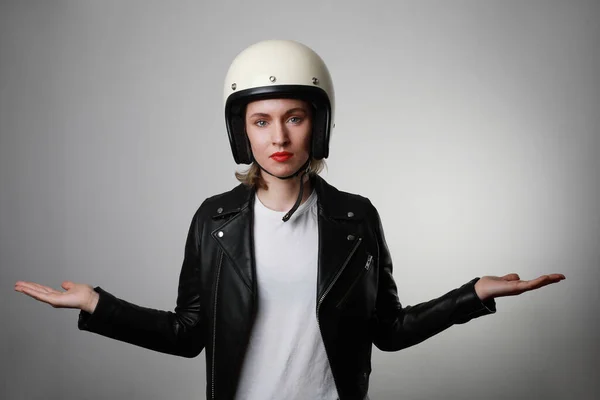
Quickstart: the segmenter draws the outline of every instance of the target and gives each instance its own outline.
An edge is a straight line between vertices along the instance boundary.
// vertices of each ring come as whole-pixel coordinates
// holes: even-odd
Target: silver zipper
[[[217,268],[217,272],[215,288],[214,307],[213,331],[212,350],[212,382],[211,380],[212,388],[212,399],[215,399],[215,356],[216,332],[217,308],[218,290],[219,280],[222,261],[223,255],[223,251],[220,251],[219,259]]]
[[[316,314],[319,331],[322,338],[323,336],[322,332],[319,319],[319,315],[320,307],[325,297],[329,292],[345,268],[351,258],[362,241],[362,238],[359,237],[347,258],[345,260],[342,266],[319,300],[317,304]],[[334,376],[332,371],[332,376],[337,389],[339,387],[336,381],[335,374]],[[329,364],[331,367],[331,363],[326,348],[325,351],[326,355]]]
[[[345,294],[336,306],[336,308],[340,308],[341,306],[346,300],[358,282],[361,280],[365,273],[369,271],[372,262],[373,256],[369,254],[367,260],[367,261],[364,267],[360,273],[355,279],[354,281],[348,289]]]

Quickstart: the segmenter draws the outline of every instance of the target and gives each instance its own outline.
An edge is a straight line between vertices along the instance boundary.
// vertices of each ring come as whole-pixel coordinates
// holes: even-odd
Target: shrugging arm
[[[177,303],[174,312],[158,310],[138,306],[118,298],[98,287],[94,289],[99,295],[99,301],[92,314],[83,311],[79,313],[78,328],[111,338],[160,352],[191,358],[199,355],[204,347],[204,330],[200,304],[200,288],[199,275],[197,268],[200,261],[199,230],[196,212],[189,229],[185,247],[184,259],[179,279]]]
[[[496,313],[496,305],[493,298],[482,302],[475,292],[474,285],[479,278],[474,279],[458,288],[451,291],[438,298],[412,306],[403,307],[398,298],[396,285],[392,275],[393,269],[391,257],[385,239],[379,215],[373,206],[375,215],[373,219],[376,223],[373,229],[377,239],[378,249],[378,273],[378,289],[373,334],[373,343],[382,351],[395,351],[415,345],[446,329],[455,324],[462,324],[481,316]]]

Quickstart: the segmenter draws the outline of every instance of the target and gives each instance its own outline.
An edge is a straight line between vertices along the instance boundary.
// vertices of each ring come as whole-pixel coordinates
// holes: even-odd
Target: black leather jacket
[[[207,399],[234,399],[241,367],[254,320],[257,303],[257,290],[253,257],[253,211],[254,191],[240,184],[231,191],[206,199],[195,213],[190,226],[179,283],[177,304],[173,312],[144,308],[117,298],[98,287],[99,301],[93,314],[80,312],[78,328],[157,351],[185,357],[196,357],[204,348],[206,356]],[[367,198],[339,191],[317,175],[312,181],[318,197],[319,260],[316,293],[317,306],[315,312],[340,399],[364,399],[368,391],[372,344],[385,351],[396,351],[416,344],[456,324],[464,323],[474,318],[495,312],[495,300],[481,302],[473,288],[478,277],[436,299],[412,306],[401,307],[392,273],[392,263],[377,211]]]

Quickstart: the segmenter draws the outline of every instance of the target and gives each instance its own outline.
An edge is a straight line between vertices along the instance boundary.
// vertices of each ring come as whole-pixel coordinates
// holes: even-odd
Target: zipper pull
[[[369,254],[367,261],[367,262],[364,268],[368,271],[370,268],[372,262],[373,256]]]

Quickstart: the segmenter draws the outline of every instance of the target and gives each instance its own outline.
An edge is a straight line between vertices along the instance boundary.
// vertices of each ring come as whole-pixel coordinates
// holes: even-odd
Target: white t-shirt
[[[316,293],[318,265],[318,226],[317,197],[315,190],[286,223],[281,220],[285,213],[274,211],[264,206],[256,196],[254,205],[254,241],[258,294],[258,306],[256,318],[242,370],[236,398],[240,400],[269,400],[273,399],[300,400],[312,399],[335,400],[338,396],[316,317]]]

